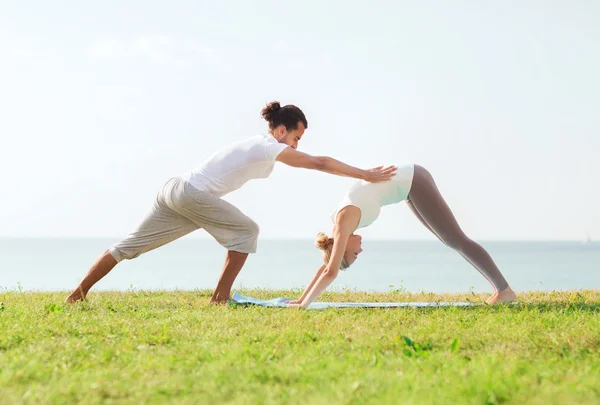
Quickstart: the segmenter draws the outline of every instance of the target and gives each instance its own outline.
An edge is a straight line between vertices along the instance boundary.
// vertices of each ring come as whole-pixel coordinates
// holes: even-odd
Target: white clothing
[[[199,229],[203,229],[213,236],[217,242],[230,251],[249,254],[256,252],[259,232],[259,227],[254,221],[233,205],[205,191],[198,190],[189,183],[179,178],[175,177],[165,183],[163,187],[158,193],[152,207],[135,229],[126,237],[109,248],[111,254],[117,262],[124,260],[130,260],[182,237]]]
[[[271,174],[277,157],[288,145],[277,141],[271,134],[255,136],[243,141],[237,142],[216,152],[211,156],[198,168],[185,174],[182,178],[198,190],[205,191],[217,197],[221,197],[239,188],[252,179],[266,178]]]
[[[358,228],[362,228],[372,224],[378,217],[383,206],[395,204],[407,199],[411,188],[414,174],[414,164],[408,165],[397,165],[397,170],[393,178],[389,181],[377,183],[372,183],[362,180],[357,181],[349,190],[331,216],[332,221],[336,223],[338,213],[346,206],[355,206],[361,210],[361,216]]]

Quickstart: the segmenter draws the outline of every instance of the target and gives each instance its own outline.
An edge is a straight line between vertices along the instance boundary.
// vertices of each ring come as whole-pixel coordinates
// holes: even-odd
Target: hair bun
[[[262,109],[261,114],[261,116],[268,122],[272,121],[273,115],[282,108],[278,101],[273,101],[269,103]]]
[[[328,248],[332,245],[333,245],[333,239],[329,237],[324,233],[323,232],[319,232],[316,239],[315,244],[317,248],[324,251],[329,249]]]

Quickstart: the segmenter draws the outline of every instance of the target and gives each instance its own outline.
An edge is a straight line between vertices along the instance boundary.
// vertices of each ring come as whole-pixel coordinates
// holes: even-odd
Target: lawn
[[[91,292],[88,302],[68,306],[61,303],[66,293],[0,291],[0,404],[24,404],[310,404],[544,404],[600,404],[600,291],[520,293],[518,305],[459,307],[374,309],[354,308],[316,310],[208,305],[209,291],[180,292]],[[461,301],[484,302],[485,296],[468,293],[449,295],[339,291],[324,293],[322,301]],[[299,292],[243,290],[242,294],[263,298],[299,296]]]

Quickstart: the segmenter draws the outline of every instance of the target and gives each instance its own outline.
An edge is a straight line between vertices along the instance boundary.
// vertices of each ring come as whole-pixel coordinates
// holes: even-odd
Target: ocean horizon
[[[433,240],[378,240],[370,238],[363,241],[363,252],[353,266],[340,274],[330,288],[334,290],[344,289],[379,292],[400,289],[412,292],[454,293],[468,292],[490,292],[491,288],[485,279],[459,255],[438,241]],[[575,241],[492,241],[478,240],[489,252],[515,291],[544,291],[600,288],[600,243]],[[75,287],[95,260],[116,238],[0,238],[0,255],[2,262],[0,273],[0,288],[7,290],[34,291],[68,291]],[[96,291],[157,290],[194,290],[213,289],[221,272],[226,252],[214,239],[188,237],[175,241],[132,260],[122,262],[94,287]],[[264,239],[259,240],[258,253],[250,255],[233,288],[296,289],[305,287],[321,263],[320,253],[312,239]]]

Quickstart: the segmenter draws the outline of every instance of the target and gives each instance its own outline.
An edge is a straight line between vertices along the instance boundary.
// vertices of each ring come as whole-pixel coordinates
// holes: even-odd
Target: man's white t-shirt
[[[196,188],[210,193],[216,196],[221,197],[239,188],[252,179],[267,178],[273,170],[277,157],[288,145],[277,141],[272,135],[259,135],[233,144],[218,151],[211,156],[198,168],[185,174],[183,178]]]

